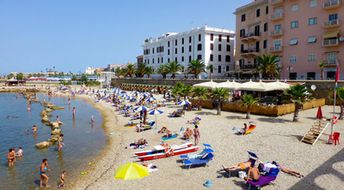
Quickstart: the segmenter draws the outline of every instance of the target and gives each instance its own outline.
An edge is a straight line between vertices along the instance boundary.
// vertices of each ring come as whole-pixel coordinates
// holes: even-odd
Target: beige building
[[[268,32],[260,35],[254,39],[258,45],[253,50],[260,50],[259,52],[249,53],[247,55],[246,51],[240,51],[244,43],[244,48],[253,46],[245,46],[245,38],[237,39],[237,52],[236,59],[239,64],[238,70],[242,73],[247,72],[244,68],[250,66],[255,67],[254,57],[263,53],[277,54],[280,58],[281,72],[281,78],[300,79],[334,79],[335,71],[337,63],[344,71],[344,34],[344,26],[343,22],[344,14],[344,8],[342,0],[257,0],[236,10],[237,20],[237,31],[250,28],[254,16],[252,16],[259,8],[262,15],[262,8],[267,6],[266,10],[269,14],[265,17],[262,16],[255,18],[254,24],[262,27],[262,23],[267,23]],[[262,42],[264,47],[266,39],[268,48],[261,49],[261,40]],[[248,17],[247,21],[242,21],[242,17]],[[324,67],[319,67],[320,63],[323,63]]]

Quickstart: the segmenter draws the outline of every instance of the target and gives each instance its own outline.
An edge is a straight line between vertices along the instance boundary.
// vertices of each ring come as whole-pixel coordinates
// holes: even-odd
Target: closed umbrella
[[[322,119],[323,118],[323,114],[322,111],[321,106],[319,106],[317,111],[316,118],[318,119]]]
[[[148,168],[143,166],[136,163],[127,163],[123,165],[122,165],[116,170],[115,179],[131,180],[135,179],[139,179],[145,177],[149,175]]]
[[[193,85],[195,87],[200,87],[209,88],[213,89],[218,88],[218,84],[220,83],[213,82],[212,80],[208,82],[205,82]]]

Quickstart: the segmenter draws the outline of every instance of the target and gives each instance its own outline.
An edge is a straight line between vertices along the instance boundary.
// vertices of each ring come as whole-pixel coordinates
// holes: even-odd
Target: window
[[[190,55],[189,57],[189,62],[193,61],[192,60],[192,57]]]
[[[315,80],[316,74],[315,72],[307,72],[307,80]]]
[[[298,25],[298,21],[291,21],[291,29],[293,29],[298,28],[299,24]]]
[[[218,55],[218,62],[221,62],[222,60],[222,59],[221,55]]]
[[[227,64],[226,68],[226,72],[230,71],[229,70],[229,66]]]
[[[227,42],[230,42],[230,36],[227,36]]]
[[[161,63],[164,63],[163,58],[162,56],[161,61]]]
[[[317,0],[310,0],[310,7],[312,7],[312,8],[317,6]]]
[[[198,41],[201,41],[202,35],[200,33],[198,36]]]
[[[157,62],[160,63],[160,58],[159,59],[158,57]]]
[[[193,42],[192,41],[192,37],[190,35],[189,39],[189,43]]]
[[[154,48],[152,48],[152,54],[154,54]]]
[[[297,45],[298,43],[298,39],[296,38],[294,38],[289,41],[289,45],[294,46],[292,45]]]
[[[182,38],[182,45],[184,45],[184,38]]]
[[[168,55],[170,55],[170,49],[168,49]]]
[[[200,51],[202,50],[202,44],[198,44],[197,46],[197,50]]]
[[[168,58],[168,64],[170,62],[170,58]]]
[[[175,54],[178,54],[178,50],[179,49],[175,48]]]
[[[221,69],[221,65],[218,65],[218,73],[221,73],[222,67]]]
[[[246,15],[244,14],[242,15],[241,16],[241,22],[245,22],[246,20]]]
[[[316,36],[309,36],[307,40],[307,41],[309,44],[316,43],[317,39]]]
[[[263,43],[263,49],[266,49],[267,47],[267,40],[264,40]]]
[[[296,56],[294,55],[290,56],[289,59],[290,63],[295,64],[297,59],[296,60]]]
[[[231,47],[232,46],[228,45],[226,47],[227,52],[230,52],[231,51]]]
[[[222,45],[220,44],[218,44],[218,51],[222,51]]]
[[[152,61],[153,65],[155,61],[153,57]]]
[[[316,60],[316,55],[314,54],[309,54],[307,60],[309,62],[315,62]]]
[[[296,72],[293,72],[289,73],[289,79],[294,80],[298,79],[297,78],[297,73]]]
[[[175,46],[179,45],[178,44],[178,40],[176,38],[175,42]]]
[[[241,29],[240,32],[240,37],[245,37],[245,29]]]
[[[168,41],[168,47],[170,47],[170,41]]]
[[[192,50],[192,48],[190,44],[189,46],[189,52],[193,51]]]
[[[328,17],[330,22],[333,22],[338,20],[338,14],[330,14],[329,17]]]
[[[274,31],[278,32],[282,30],[282,25],[280,24],[276,24],[278,25],[274,25]]]
[[[210,40],[213,41],[214,39],[214,34],[210,34]]]
[[[175,62],[178,62],[178,60],[176,56],[175,58]]]
[[[298,11],[299,10],[299,6],[296,4],[291,6],[291,11],[294,12]]]
[[[150,64],[150,60],[148,58],[148,64]]]
[[[210,54],[210,61],[213,61],[213,54]]]
[[[256,12],[256,17],[260,17],[260,9],[257,9]]]
[[[231,60],[231,56],[227,55],[226,56],[226,62],[230,62]]]
[[[182,62],[184,62],[184,56],[182,56],[181,59]]]
[[[198,55],[197,58],[197,60],[202,60],[202,55]]]
[[[219,35],[219,40],[221,43],[222,39],[222,35]]]
[[[267,5],[265,9],[266,14],[269,14],[269,7]]]
[[[264,23],[264,32],[268,31],[268,23]]]
[[[182,53],[184,53],[184,47],[182,47]]]
[[[317,17],[312,17],[314,18],[309,18],[308,21],[308,25],[316,25],[317,23]]]
[[[214,44],[212,42],[210,45],[210,50],[214,50]]]

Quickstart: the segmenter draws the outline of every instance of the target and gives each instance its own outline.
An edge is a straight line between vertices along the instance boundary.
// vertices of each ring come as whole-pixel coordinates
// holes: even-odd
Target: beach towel
[[[173,136],[167,137],[162,137],[163,142],[164,141],[173,139],[177,137],[179,135],[175,134],[171,135]]]

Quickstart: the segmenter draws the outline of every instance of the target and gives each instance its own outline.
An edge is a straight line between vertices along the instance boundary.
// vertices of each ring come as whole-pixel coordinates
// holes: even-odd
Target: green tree
[[[280,73],[280,69],[278,65],[278,56],[276,55],[267,55],[263,54],[265,55],[258,56],[257,60],[259,65],[258,66],[257,71],[263,75],[261,76],[265,79],[274,79],[278,77]]]
[[[197,99],[198,105],[199,110],[201,107],[201,101],[207,99],[207,97],[209,90],[203,87],[195,87],[192,89],[191,96],[195,99]]]
[[[324,78],[324,71],[325,63],[323,62],[322,61],[319,65],[320,71],[321,69],[321,74],[320,79],[323,80]]]
[[[180,91],[180,96],[184,98],[184,100],[187,100],[188,96],[191,94],[192,90],[192,86],[183,84],[183,85]]]
[[[162,64],[164,65],[160,65],[157,70],[157,73],[162,75],[163,79],[166,79],[166,77],[169,72],[169,70],[166,64]]]
[[[14,78],[14,75],[15,74],[11,73],[7,75],[7,79],[10,79]]]
[[[76,76],[76,75],[73,74],[71,80],[73,81],[77,81],[78,80]]]
[[[190,74],[194,74],[195,78],[197,79],[200,73],[205,72],[205,67],[206,67],[202,60],[193,60],[189,63],[188,70]]]
[[[23,73],[19,73],[16,75],[16,79],[19,80],[23,80],[24,78],[24,77]]]
[[[168,69],[169,73],[170,73],[173,75],[170,77],[174,79],[176,77],[176,73],[180,72],[182,69],[182,65],[176,62],[171,62],[166,65],[166,66]]]
[[[146,64],[144,63],[137,63],[135,70],[135,73],[136,77],[142,78],[143,77],[144,77],[146,70]]]
[[[132,77],[135,72],[135,68],[133,64],[130,63],[128,64],[127,65],[124,69],[125,73],[125,76],[130,77]]]
[[[85,85],[88,81],[88,79],[86,74],[82,74],[80,78],[80,82],[84,83]]]
[[[154,72],[153,68],[150,66],[146,66],[145,69],[145,73],[147,76],[147,78],[151,78],[150,77]]]
[[[286,94],[294,104],[295,105],[295,109],[293,119],[294,123],[295,122],[299,121],[299,113],[302,108],[303,104],[304,103],[309,100],[310,94],[310,93],[306,87],[302,85],[298,84],[294,86],[292,86],[285,92],[285,96]]]
[[[221,88],[217,88],[212,91],[210,96],[213,101],[213,105],[216,107],[217,111],[217,115],[221,115],[221,107],[224,101],[227,101],[229,97],[229,91],[227,89]]]
[[[177,82],[172,89],[172,91],[171,91],[173,96],[174,96],[177,102],[181,101],[180,100],[180,98],[182,91],[183,87],[184,89],[184,84],[180,82]]]
[[[250,94],[245,94],[244,96],[243,94],[242,101],[242,102],[245,106],[247,110],[246,119],[250,119],[250,117],[251,107],[256,104],[257,104],[258,100],[255,98]]]
[[[337,88],[336,93],[337,93],[337,97],[341,100],[340,103],[341,103],[340,106],[340,114],[339,119],[342,120],[344,115],[344,87],[339,87],[341,88]]]
[[[213,65],[211,64],[209,64],[206,68],[207,71],[210,79],[212,78],[213,69]]]

